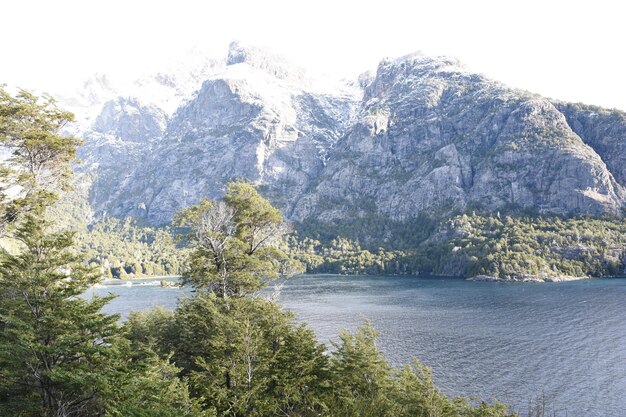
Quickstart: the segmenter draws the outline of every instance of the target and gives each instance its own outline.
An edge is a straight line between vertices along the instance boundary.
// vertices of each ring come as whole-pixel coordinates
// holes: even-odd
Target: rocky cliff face
[[[293,218],[304,219],[310,216],[326,219],[345,217],[347,213],[360,214],[364,208],[377,210],[393,218],[403,219],[424,211],[439,215],[475,207],[497,210],[511,208],[528,208],[550,213],[611,213],[619,211],[624,199],[624,189],[615,179],[602,158],[573,131],[562,113],[548,99],[511,89],[465,70],[455,61],[443,58],[431,58],[418,54],[380,63],[375,79],[367,86],[357,123],[334,150],[317,186],[298,203]],[[626,145],[623,138],[617,147]]]
[[[603,160],[615,178],[622,186],[626,186],[626,113],[616,110],[610,110],[588,105],[558,102],[554,102],[555,107],[564,115],[570,128],[588,145],[594,149]]]
[[[160,142],[173,112],[191,97],[201,84],[222,63],[203,54],[190,55],[186,63],[172,62],[162,71],[143,76],[131,82],[123,81],[99,73],[82,84],[75,93],[58,95],[62,106],[75,113],[77,122],[67,128],[67,133],[83,138],[86,144],[79,149],[78,157],[81,162],[77,167],[77,188],[88,191],[90,212],[83,215],[88,218],[100,218],[111,214],[118,215],[122,214],[113,210],[112,201],[123,196],[134,171],[145,162],[155,144]]]
[[[204,197],[219,197],[230,179],[249,178],[292,219],[301,220],[312,217],[324,220],[357,216],[375,211],[400,221],[424,212],[437,216],[480,207],[490,210],[529,209],[553,213],[619,213],[626,199],[626,125],[624,113],[556,102],[507,87],[470,72],[454,60],[414,55],[381,62],[375,75],[364,75],[356,82],[323,87],[303,71],[264,51],[232,44],[226,60],[212,60],[195,76],[158,75],[142,86],[156,82],[165,93],[131,96],[110,97],[112,88],[102,88],[108,100],[92,100],[100,110],[80,132],[90,141],[80,154],[87,163],[83,169],[93,180],[90,198],[97,215],[137,216],[158,224],[169,221],[175,211]]]
[[[182,103],[171,117],[155,105],[140,105],[139,100],[119,98],[105,103],[86,135],[91,140],[82,153],[97,166],[91,198],[98,214],[141,217],[155,223],[169,222],[173,213],[205,196],[215,198],[222,194],[228,181],[240,178],[246,178],[263,187],[264,193],[285,210],[289,210],[323,169],[329,150],[350,126],[362,93],[361,88],[347,84],[339,84],[333,89],[322,88],[302,70],[256,48],[245,48],[233,43],[224,65],[215,67],[194,94]]]

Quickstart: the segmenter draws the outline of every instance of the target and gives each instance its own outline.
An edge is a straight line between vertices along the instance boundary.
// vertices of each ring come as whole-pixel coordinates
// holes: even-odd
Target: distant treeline
[[[504,279],[557,279],[561,277],[595,277],[625,274],[626,244],[626,222],[621,217],[578,217],[566,218],[551,216],[464,214],[439,222],[424,216],[403,223],[392,221],[386,222],[382,219],[329,224],[320,223],[296,224],[296,231],[288,236],[283,243],[285,250],[304,265],[307,273],[365,274],[374,275],[442,275],[467,277],[486,275]],[[188,249],[178,243],[174,229],[140,226],[133,220],[108,218],[76,233],[77,247],[90,265],[100,268],[102,275],[107,278],[126,278],[161,275],[180,275],[184,273]]]
[[[298,259],[305,264],[308,272],[316,273],[369,274],[431,274],[469,277],[479,275],[487,275],[503,279],[555,279],[561,277],[609,276],[625,274],[626,234],[626,223],[622,217],[572,217],[517,215],[502,216],[498,214],[487,215],[474,213],[456,216],[438,223],[426,217],[421,217],[405,222],[406,229],[393,233],[402,227],[396,222],[385,223],[384,219],[378,219],[373,233],[368,233],[368,220],[335,225],[339,237],[329,238],[327,233],[318,233],[309,225],[299,227],[300,234],[290,237],[289,245]]]
[[[77,250],[85,256],[86,263],[99,268],[105,278],[118,278],[125,279],[130,277],[172,275],[179,275],[183,272],[185,259],[188,253],[182,246],[177,246],[173,232],[168,228],[156,228],[139,226],[133,219],[120,220],[116,218],[108,218],[94,224],[87,230],[75,234]]]

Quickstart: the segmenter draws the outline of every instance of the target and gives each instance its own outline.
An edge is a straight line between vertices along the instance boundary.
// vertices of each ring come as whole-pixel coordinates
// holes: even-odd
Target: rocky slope
[[[153,146],[161,140],[172,114],[182,103],[186,102],[221,62],[202,53],[188,54],[184,64],[177,61],[170,62],[163,71],[145,75],[130,82],[98,73],[86,81],[73,93],[58,95],[61,105],[75,113],[77,122],[67,127],[67,133],[85,139],[85,145],[79,149],[78,157],[80,162],[76,167],[78,188],[87,192],[90,211],[82,216],[92,219],[111,215],[111,196],[116,195],[125,187],[133,171],[145,161],[146,156],[150,154]],[[70,197],[72,201],[86,193],[81,192],[79,196]]]
[[[588,105],[558,102],[554,102],[555,107],[564,115],[570,128],[588,145],[594,149],[603,160],[615,178],[622,186],[626,186],[626,113],[616,110],[610,110]]]
[[[97,215],[136,216],[159,224],[168,222],[174,212],[204,196],[217,197],[221,195],[227,182],[237,178],[246,178],[265,187],[264,192],[283,209],[287,209],[321,172],[331,147],[348,128],[362,90],[349,84],[321,87],[302,70],[256,48],[245,48],[233,43],[224,65],[215,67],[195,93],[169,117],[156,106],[139,106],[137,101],[122,99],[107,102],[86,136],[92,141],[81,151],[88,161],[97,161],[91,197]],[[108,139],[104,145],[101,135]],[[121,155],[127,149],[129,155]]]
[[[392,218],[403,219],[425,211],[438,215],[480,207],[493,211],[513,208],[530,209],[553,213],[617,213],[624,203],[624,190],[593,146],[607,142],[626,150],[626,136],[615,126],[599,129],[591,122],[588,146],[570,126],[566,118],[549,100],[525,92],[514,90],[467,71],[455,61],[443,58],[431,58],[418,54],[381,62],[375,79],[366,88],[357,123],[335,148],[317,186],[298,202],[294,215],[297,220],[311,217],[331,219],[374,209]],[[620,158],[613,148],[605,152],[615,169],[621,170]],[[609,139],[603,134],[608,130],[618,133]]]
[[[129,95],[101,80],[83,94],[84,114],[91,114],[75,130],[89,141],[81,152],[85,177],[93,181],[89,198],[96,215],[136,216],[158,224],[169,222],[174,212],[204,196],[219,197],[229,179],[246,178],[258,184],[263,192],[293,220],[350,218],[376,212],[400,221],[424,212],[437,216],[478,208],[490,210],[529,209],[549,213],[620,213],[626,199],[626,120],[624,113],[553,101],[508,87],[466,70],[455,60],[417,54],[381,62],[375,75],[363,75],[358,82],[320,85],[319,81],[282,59],[258,49],[232,44],[226,59],[204,59],[195,68],[158,74],[134,85]]]

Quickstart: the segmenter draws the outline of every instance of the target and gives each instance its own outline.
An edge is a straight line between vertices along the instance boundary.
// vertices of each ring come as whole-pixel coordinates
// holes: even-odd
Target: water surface
[[[313,275],[297,277],[270,291],[275,292],[283,305],[316,330],[320,341],[334,340],[341,329],[353,330],[367,317],[380,332],[379,346],[393,364],[407,363],[415,356],[432,368],[435,381],[446,393],[483,398],[496,398],[525,413],[529,401],[544,396],[558,416],[581,417],[626,417],[626,279],[589,280],[563,283],[511,283],[471,282],[451,278],[357,277]],[[158,305],[174,309],[177,297],[188,295],[188,290],[158,287],[158,281],[148,280],[152,285],[115,286],[91,290],[99,293],[111,291],[120,294],[106,310],[126,315],[129,310],[140,310]]]

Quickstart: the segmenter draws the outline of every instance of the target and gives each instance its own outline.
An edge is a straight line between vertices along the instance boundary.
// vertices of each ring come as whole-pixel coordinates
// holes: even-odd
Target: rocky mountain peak
[[[167,116],[165,112],[159,108],[153,105],[143,105],[135,98],[128,98],[118,97],[117,99],[109,101],[105,103],[101,112],[96,119],[93,126],[94,131],[102,134],[109,135],[119,138],[125,141],[140,142],[146,142],[160,137],[165,128],[167,120]]]
[[[444,56],[434,57],[428,56],[420,52],[416,52],[401,57],[392,59],[388,58],[381,61],[374,76],[365,88],[365,102],[374,97],[385,98],[387,91],[393,97],[401,99],[406,95],[418,95],[422,93],[421,88],[426,84],[433,86],[437,84],[441,85],[451,78],[462,78],[473,77],[473,81],[479,82],[485,80],[481,75],[472,74],[456,59]],[[365,79],[360,82],[364,84]]]
[[[374,211],[391,218],[404,219],[426,212],[436,216],[444,216],[455,210],[479,207],[490,210],[527,209],[559,214],[582,213],[618,213],[624,205],[626,193],[607,166],[619,167],[612,155],[623,155],[614,145],[610,152],[584,144],[607,143],[596,139],[600,130],[614,135],[622,130],[611,123],[610,128],[583,128],[583,116],[565,116],[547,99],[508,87],[467,70],[456,60],[444,57],[430,57],[417,53],[395,59],[382,60],[374,78],[366,87],[362,105],[354,125],[335,147],[315,189],[299,201],[292,216],[300,221],[309,218],[328,220],[365,215],[363,204],[376,206]],[[570,124],[585,134],[583,140],[571,129]],[[623,135],[619,147],[625,147]]]
[[[259,47],[249,46],[245,46],[240,43],[235,41],[230,44],[226,64],[228,66],[233,66],[239,64],[246,64],[252,67],[263,71],[275,78],[301,84],[308,82],[306,72],[302,69],[292,64],[282,57]]]
[[[444,77],[452,75],[460,76],[463,75],[469,75],[470,73],[457,59],[444,56],[438,56],[434,57],[426,55],[420,52],[417,52],[393,59],[385,59],[381,61],[377,68],[376,77],[384,79],[392,82],[396,82],[403,79],[408,80],[412,80],[427,77]]]
[[[349,83],[309,78],[302,69],[261,48],[245,46],[233,42],[225,59],[212,60],[198,54],[196,62],[161,71],[126,88],[116,87],[105,77],[93,81],[99,107],[89,107],[94,116],[83,135],[88,141],[80,156],[93,168],[90,201],[96,213],[141,217],[153,223],[168,223],[174,212],[205,197],[219,197],[230,179],[245,178],[262,187],[263,193],[290,218],[327,220],[353,218],[373,212],[402,221],[424,212],[436,217],[477,207],[489,210],[525,209],[548,213],[618,213],[626,200],[625,140],[626,124],[624,114],[553,101],[505,86],[466,69],[456,59],[415,54],[381,61],[375,73],[367,73]]]

